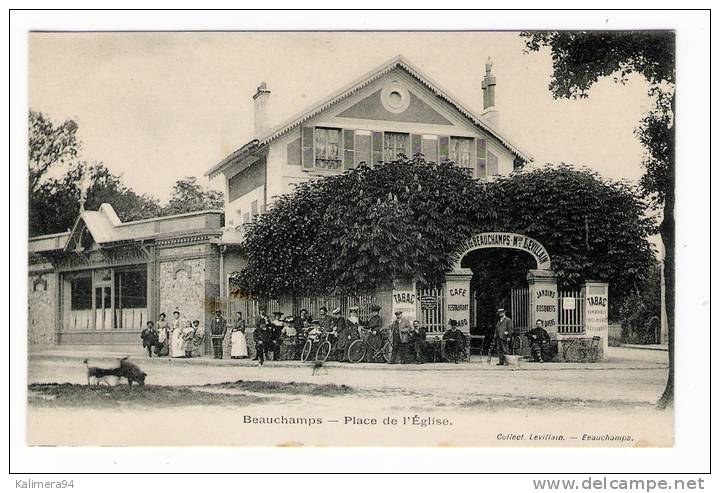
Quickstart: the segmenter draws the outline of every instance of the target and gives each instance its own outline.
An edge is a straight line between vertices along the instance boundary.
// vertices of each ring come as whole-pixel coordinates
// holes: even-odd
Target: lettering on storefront
[[[459,327],[466,331],[468,330],[470,314],[469,306],[468,281],[463,281],[447,280],[447,289],[446,320],[456,320]]]
[[[525,235],[513,233],[490,232],[477,234],[464,241],[451,257],[454,265],[459,269],[462,258],[470,252],[478,249],[487,248],[507,248],[521,250],[531,254],[536,260],[538,269],[550,269],[550,258],[548,253],[542,244],[537,241]]]
[[[416,314],[416,292],[414,283],[407,283],[393,289],[392,298],[392,312],[399,311],[403,311],[403,317],[414,321]]]

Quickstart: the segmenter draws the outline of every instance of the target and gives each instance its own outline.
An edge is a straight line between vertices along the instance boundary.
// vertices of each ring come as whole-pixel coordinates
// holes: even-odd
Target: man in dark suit
[[[427,345],[426,340],[426,328],[420,326],[420,322],[418,320],[414,320],[412,324],[412,329],[410,333],[410,342],[412,345],[415,352],[415,360],[416,364],[420,364],[424,363],[424,354],[425,354]]]
[[[506,316],[504,308],[497,309],[498,321],[495,328],[495,342],[498,354],[499,361],[496,366],[505,365],[506,361],[505,357],[508,352],[508,341],[512,334],[514,327],[512,320]]]
[[[260,348],[262,349],[262,354],[255,353],[257,354],[253,360],[260,360],[260,365],[264,361],[267,351],[269,351],[265,344],[264,338],[266,337],[265,332],[270,323],[270,320],[266,313],[266,309],[264,306],[259,308],[259,315],[255,318],[254,329],[256,331],[262,329],[262,332],[258,332],[257,338],[253,332],[253,338],[256,343],[256,351]],[[259,345],[257,344],[258,340],[264,341]]]
[[[410,322],[406,319],[402,317],[403,312],[400,310],[396,310],[395,315],[396,317],[391,326],[392,342],[392,352],[389,364],[394,364],[402,360],[402,356],[405,352],[404,350],[409,340],[409,333],[411,329]]]
[[[216,310],[215,317],[211,322],[210,329],[210,335],[212,347],[215,359],[223,359],[223,341],[225,337],[227,325],[221,310]]]

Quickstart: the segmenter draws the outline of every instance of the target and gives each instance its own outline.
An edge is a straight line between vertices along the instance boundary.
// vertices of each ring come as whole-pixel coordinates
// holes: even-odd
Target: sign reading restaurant
[[[456,268],[460,268],[460,264],[464,256],[473,250],[485,248],[510,248],[524,251],[532,255],[538,264],[537,268],[543,270],[550,269],[550,258],[548,253],[541,243],[527,236],[521,234],[501,232],[488,232],[474,235],[462,243],[451,258]]]

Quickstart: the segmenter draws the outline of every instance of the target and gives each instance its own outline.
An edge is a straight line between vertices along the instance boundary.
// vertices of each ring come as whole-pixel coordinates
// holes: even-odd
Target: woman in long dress
[[[157,356],[169,356],[170,330],[170,325],[166,319],[166,314],[160,312],[159,319],[156,323],[156,329],[158,333],[158,341]]]
[[[182,333],[184,328],[186,327],[186,323],[181,319],[179,311],[173,311],[173,319],[171,325],[170,352],[170,357],[174,358],[183,357],[185,356],[182,345],[183,345]]]
[[[185,322],[185,327],[181,331],[181,348],[183,352],[183,356],[186,358],[192,357],[192,352],[194,349],[195,329],[192,324],[189,320]]]
[[[245,322],[242,318],[242,312],[236,312],[236,316],[231,333],[231,353],[230,351],[231,358],[247,358],[248,356],[247,343],[245,334],[246,326]]]

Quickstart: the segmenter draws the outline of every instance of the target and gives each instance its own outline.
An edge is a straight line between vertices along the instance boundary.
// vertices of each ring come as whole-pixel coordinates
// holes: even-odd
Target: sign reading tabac
[[[486,248],[507,248],[521,250],[531,254],[536,260],[538,269],[545,270],[550,269],[551,267],[549,254],[541,243],[536,240],[521,234],[501,232],[488,232],[474,235],[461,244],[452,256],[453,263],[458,270],[463,257],[474,250]]]

